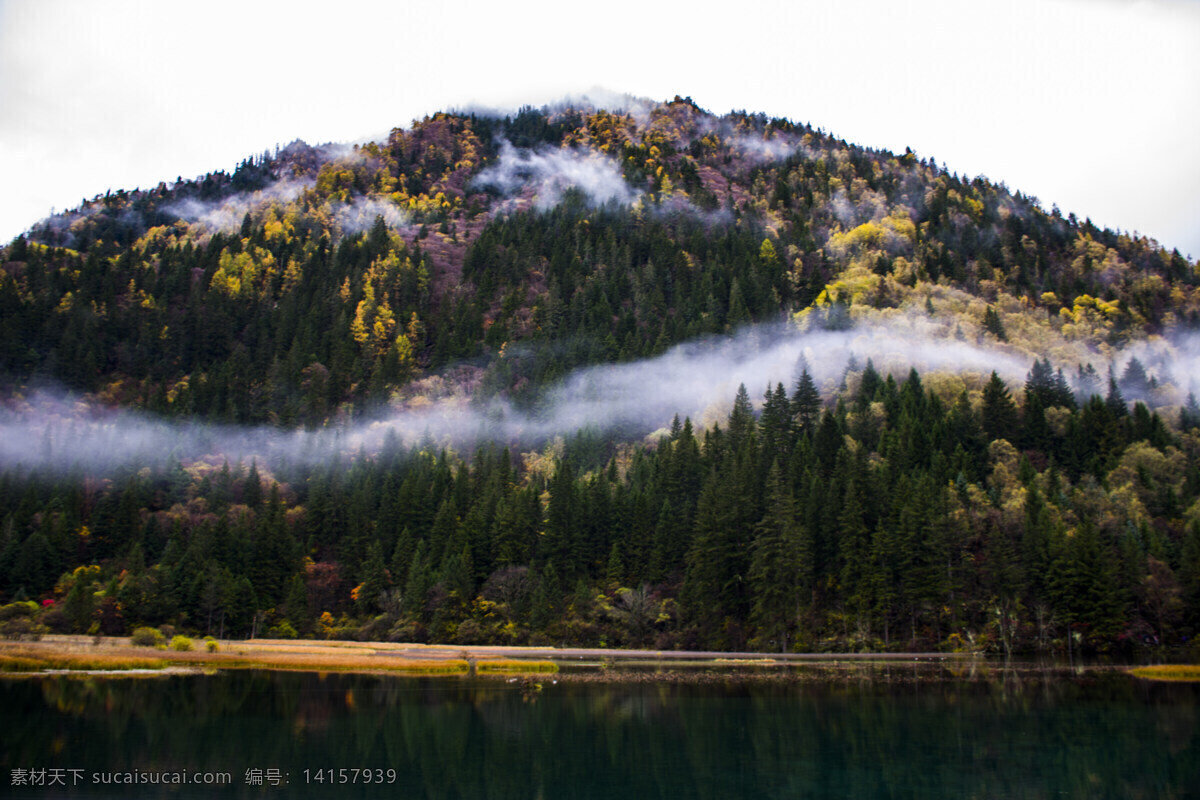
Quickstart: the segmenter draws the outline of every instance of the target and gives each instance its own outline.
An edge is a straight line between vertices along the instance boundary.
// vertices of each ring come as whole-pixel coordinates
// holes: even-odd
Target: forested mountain
[[[448,402],[494,414],[496,398],[541,424],[469,438],[389,436],[380,447],[345,448],[320,459],[181,450],[117,466],[4,451],[0,487],[0,620],[12,636],[33,629],[122,632],[135,625],[167,623],[205,633],[384,637],[436,641],[784,649],[1125,649],[1191,640],[1200,624],[1200,410],[1194,398],[1200,286],[1197,264],[1145,238],[1098,228],[983,178],[960,178],[925,157],[859,148],[806,125],[740,112],[717,118],[679,97],[668,103],[632,102],[626,111],[565,107],[509,115],[439,113],[379,142],[353,147],[294,144],[200,179],[106,194],[38,225],[0,253],[0,366],[9,431],[59,415],[67,451],[78,409],[138,409],[168,423],[318,432],[376,423]],[[664,394],[666,358],[701,367],[701,354],[748,330],[757,353],[788,337],[804,355],[779,381],[765,371],[713,403],[666,413],[649,404],[636,425],[588,416],[569,429],[552,412],[567,380],[627,365],[648,397]],[[32,389],[50,384],[72,393],[75,411],[47,411]]]

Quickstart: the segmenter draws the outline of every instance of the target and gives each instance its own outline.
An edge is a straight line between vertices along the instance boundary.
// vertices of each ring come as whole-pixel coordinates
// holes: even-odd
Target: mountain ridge
[[[368,380],[327,399],[335,406],[369,396],[375,358],[399,347],[377,384],[499,350],[510,332],[522,341],[542,327],[540,319],[601,282],[555,260],[544,239],[597,212],[611,226],[653,226],[630,257],[670,262],[649,278],[673,327],[652,331],[629,281],[603,281],[612,323],[625,337],[603,355],[646,356],[700,333],[722,333],[749,321],[848,300],[850,306],[889,306],[944,285],[995,303],[1063,315],[1063,325],[1088,328],[1080,337],[1102,346],[1191,326],[1199,319],[1195,264],[1154,244],[1042,210],[1035,201],[979,178],[966,182],[913,155],[862,149],[792,122],[743,113],[716,118],[679,97],[667,104],[634,104],[634,111],[524,109],[505,119],[437,113],[379,142],[350,147],[293,143],[275,153],[246,159],[233,171],[144,191],[110,193],[38,226],[5,249],[10,295],[16,293],[30,245],[56,246],[63,258],[103,271],[110,260],[138,285],[111,286],[104,297],[134,309],[127,326],[201,326],[180,309],[196,287],[232,299],[238,336],[199,358],[172,353],[186,368],[154,379],[143,369],[128,373],[110,342],[87,374],[53,376],[91,391],[114,378],[163,390],[230,357],[256,313],[282,301],[321,260],[364,233],[368,261],[387,248],[398,264],[364,282],[365,263],[349,267],[335,290],[356,307],[366,300],[366,318],[326,314],[326,325],[358,343],[336,368],[332,344],[311,345],[299,359],[347,373],[356,358]],[[676,300],[670,276],[695,271],[696,255],[681,238],[715,230],[757,273],[735,275],[739,268],[722,264],[684,303]],[[28,319],[68,318],[67,330],[88,327],[73,298],[116,277],[104,273],[85,286],[54,288]],[[505,222],[528,225],[528,216],[541,217],[538,250],[512,255]],[[381,321],[390,343],[348,329],[373,324],[380,311],[363,286],[373,282],[372,292],[393,295]],[[167,287],[162,265],[184,258],[194,274]],[[0,370],[27,375],[42,358],[20,360],[8,352]],[[611,248],[604,260],[628,275],[634,264]],[[37,350],[57,349],[55,331],[48,331]],[[262,419],[262,413],[240,407],[237,419]],[[301,393],[294,363],[287,393]],[[600,192],[612,207],[605,210],[587,192]],[[599,325],[584,325],[583,337],[600,334]],[[408,344],[394,335],[408,326]]]
[[[1185,649],[1200,629],[1200,404],[1195,400],[1200,287],[1196,264],[1145,239],[1094,227],[981,178],[966,180],[912,154],[866,150],[789,121],[737,113],[718,118],[682,98],[623,111],[529,108],[507,117],[439,113],[361,147],[291,145],[189,183],[107,195],[3,248],[0,306],[0,634],[18,637],[54,630],[121,635],[140,625],[169,625],[202,633],[512,644],[651,645],[664,649],[909,650],[1134,653],[1163,643]],[[57,381],[67,393],[30,390]]]

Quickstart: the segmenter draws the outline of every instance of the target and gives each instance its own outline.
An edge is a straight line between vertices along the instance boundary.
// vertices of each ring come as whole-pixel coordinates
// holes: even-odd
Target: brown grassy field
[[[156,670],[171,667],[206,669],[267,669],[327,672],[379,672],[418,675],[446,675],[480,673],[541,673],[558,671],[553,661],[511,658],[461,648],[378,643],[260,640],[219,642],[217,652],[209,652],[203,639],[195,641],[195,650],[187,651],[132,646],[128,638],[108,638],[97,641],[85,636],[52,636],[36,642],[0,642],[0,673],[38,673],[53,670],[111,671]]]
[[[86,671],[141,670],[160,670],[168,665],[166,659],[129,656],[113,653],[77,654],[48,651],[43,648],[23,647],[0,653],[0,672],[42,672],[53,670]]]

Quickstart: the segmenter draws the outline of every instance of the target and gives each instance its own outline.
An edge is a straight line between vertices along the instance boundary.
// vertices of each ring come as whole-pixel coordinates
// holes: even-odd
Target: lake
[[[1200,689],[1194,684],[1151,684],[1114,671],[1077,674],[995,669],[928,675],[898,667],[878,667],[840,677],[805,678],[687,671],[665,677],[648,672],[567,674],[530,678],[411,678],[394,676],[241,671],[134,678],[48,676],[0,681],[1,795],[16,798],[99,797],[210,797],[583,798],[1138,798],[1200,797]]]

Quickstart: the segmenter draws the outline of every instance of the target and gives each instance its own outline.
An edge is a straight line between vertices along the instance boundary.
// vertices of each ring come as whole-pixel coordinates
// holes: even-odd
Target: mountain
[[[364,146],[292,144],[195,180],[109,193],[41,223],[1,252],[0,351],[8,444],[0,447],[0,596],[16,628],[121,632],[136,624],[170,623],[204,632],[302,634],[503,642],[556,641],[740,648],[845,648],[1112,649],[1188,640],[1200,622],[1200,416],[1194,396],[1200,307],[1198,265],[1143,238],[1099,228],[982,178],[967,180],[916,154],[863,149],[805,125],[742,112],[717,117],[678,97],[667,103],[631,101],[626,109],[527,108],[514,115],[439,113]]]

